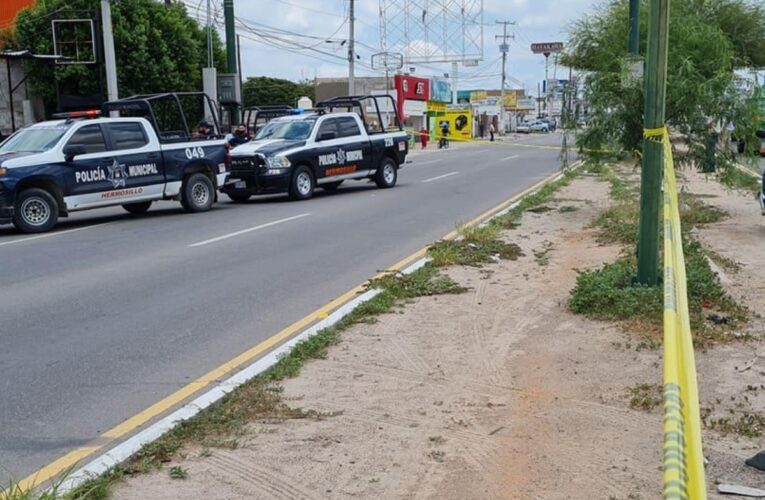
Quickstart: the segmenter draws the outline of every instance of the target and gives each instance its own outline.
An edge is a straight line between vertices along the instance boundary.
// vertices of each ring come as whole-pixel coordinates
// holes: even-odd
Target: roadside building
[[[34,116],[26,85],[16,86],[26,77],[21,59],[4,57],[0,56],[0,134],[7,135],[13,130],[12,121],[17,127],[34,122]],[[0,30],[11,34],[15,24],[16,16],[20,10],[33,5],[35,0],[1,0],[0,5]],[[10,103],[9,88],[17,87],[13,92],[13,107]],[[4,50],[2,39],[0,39],[0,53]],[[11,83],[9,87],[8,77],[9,68]],[[11,116],[11,106],[14,110]]]

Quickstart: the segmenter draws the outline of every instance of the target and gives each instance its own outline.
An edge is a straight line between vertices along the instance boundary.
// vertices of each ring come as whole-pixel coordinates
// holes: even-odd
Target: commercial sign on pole
[[[531,43],[531,49],[534,54],[547,54],[561,52],[565,45],[561,42],[547,42],[543,43]]]
[[[445,79],[438,78],[434,78],[430,80],[431,85],[430,88],[430,100],[448,103],[452,102],[452,91],[450,82]]]

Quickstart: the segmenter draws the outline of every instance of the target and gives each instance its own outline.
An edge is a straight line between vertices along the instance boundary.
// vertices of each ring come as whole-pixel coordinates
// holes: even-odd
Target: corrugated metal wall
[[[35,0],[0,0],[0,30],[10,26],[13,22],[19,10],[34,4]]]

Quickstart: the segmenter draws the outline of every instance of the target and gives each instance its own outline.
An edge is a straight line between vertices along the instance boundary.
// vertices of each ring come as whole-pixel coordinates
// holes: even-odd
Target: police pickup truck
[[[235,202],[244,202],[256,194],[287,191],[292,200],[302,200],[312,197],[316,185],[330,191],[337,189],[345,180],[360,180],[371,179],[381,188],[395,187],[399,168],[404,164],[408,149],[407,136],[401,126],[392,98],[388,96],[356,96],[337,98],[318,103],[316,110],[276,118],[260,129],[254,140],[231,150],[231,173],[221,190]],[[392,125],[385,127],[380,107],[381,99],[390,98],[390,104],[386,108]]]
[[[146,212],[155,200],[178,200],[188,212],[200,212],[209,210],[216,198],[216,188],[222,184],[227,174],[227,150],[224,140],[210,136],[191,138],[184,113],[173,113],[176,123],[171,126],[166,109],[182,105],[176,93],[129,98],[104,104],[102,112],[117,111],[133,117],[99,118],[97,112],[71,113],[68,118],[42,122],[20,130],[0,144],[0,224],[13,223],[21,232],[33,233],[51,230],[59,219],[75,211],[117,205],[134,214]],[[152,108],[159,103],[163,103],[163,120],[158,123]]]

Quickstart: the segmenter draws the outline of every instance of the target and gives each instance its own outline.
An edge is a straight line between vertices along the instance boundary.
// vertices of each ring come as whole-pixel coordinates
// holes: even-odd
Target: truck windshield
[[[4,142],[0,146],[0,154],[14,152],[28,152],[37,153],[47,151],[55,146],[68,129],[64,127],[58,128],[38,128],[23,129],[11,136]]]
[[[315,119],[304,119],[300,120],[276,121],[270,122],[259,131],[255,140],[264,139],[276,139],[299,140],[304,140],[308,138],[316,121]]]

